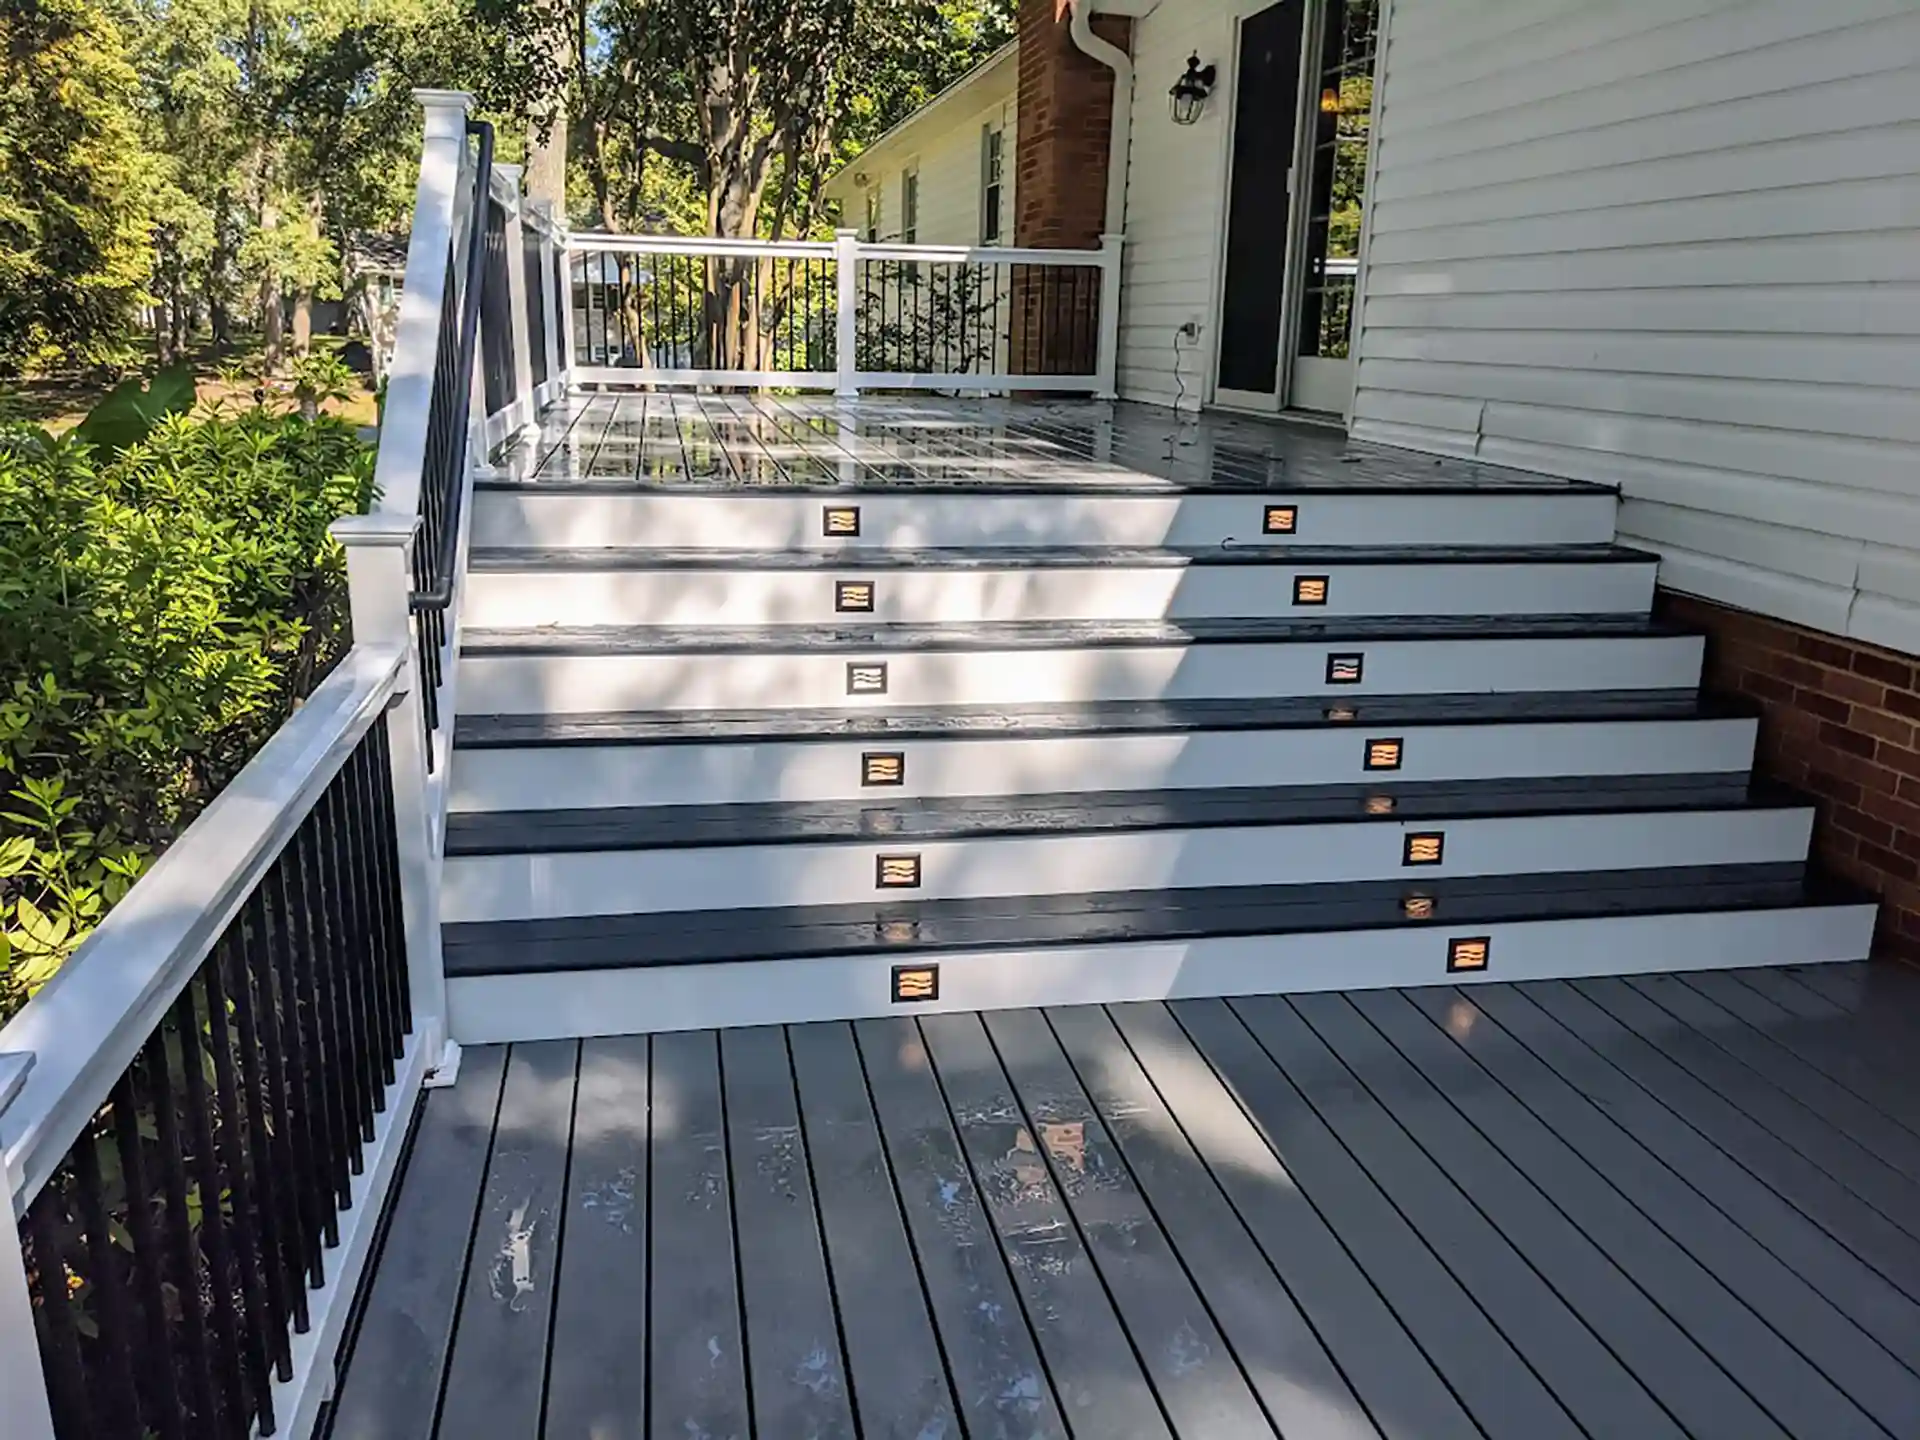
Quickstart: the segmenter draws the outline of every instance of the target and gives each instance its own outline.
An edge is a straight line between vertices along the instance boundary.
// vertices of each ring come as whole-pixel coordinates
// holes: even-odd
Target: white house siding
[[[1132,49],[1136,77],[1132,110],[1123,267],[1123,299],[1116,382],[1123,397],[1158,404],[1197,407],[1208,393],[1215,346],[1215,294],[1225,222],[1228,144],[1233,108],[1233,49],[1237,17],[1262,10],[1268,0],[1165,0],[1134,24]],[[1174,125],[1167,91],[1193,53],[1219,68],[1216,88],[1197,124]],[[1197,342],[1179,340],[1178,329],[1189,321],[1201,327]],[[1275,236],[1275,265],[1281,264],[1281,237]]]
[[[1356,436],[1623,485],[1623,535],[1663,553],[1663,583],[1691,593],[1910,652],[1920,652],[1920,4],[1913,0],[1612,0],[1394,0],[1389,21],[1353,425]]]

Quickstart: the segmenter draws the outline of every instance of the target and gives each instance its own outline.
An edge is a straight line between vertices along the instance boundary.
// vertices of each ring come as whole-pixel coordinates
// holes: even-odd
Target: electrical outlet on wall
[[[1178,331],[1179,335],[1189,342],[1197,341],[1201,330],[1200,321],[1196,318],[1191,318],[1180,326]]]

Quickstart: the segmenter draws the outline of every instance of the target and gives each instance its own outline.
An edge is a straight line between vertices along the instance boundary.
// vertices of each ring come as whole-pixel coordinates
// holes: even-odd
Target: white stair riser
[[[1812,820],[1810,809],[1492,818],[1398,824],[1360,822],[918,841],[909,836],[817,844],[449,857],[443,870],[442,917],[450,922],[809,905],[1154,889],[1403,879],[1411,888],[1436,878],[1800,861],[1806,855]],[[880,856],[919,855],[921,882],[914,888],[881,888],[875,877]],[[1444,833],[1444,863],[1413,867],[1402,864],[1407,834]]]
[[[463,623],[476,629],[609,624],[708,625],[832,624],[847,619],[837,600],[842,581],[870,586],[857,613],[881,622],[935,622],[1229,618],[1278,615],[1320,616],[1607,614],[1645,613],[1651,604],[1656,566],[1653,562],[1590,564],[1317,565],[1298,569],[1253,565],[1048,567],[797,572],[746,569],[472,572],[463,594]],[[1295,603],[1294,584],[1303,575],[1325,579],[1324,603]]]
[[[1606,543],[1614,539],[1616,500],[1611,494],[1359,494],[1140,496],[891,494],[781,495],[539,494],[484,490],[475,494],[472,539],[475,546],[638,547],[745,549],[1123,545],[1211,547],[1223,543],[1286,545],[1509,545]],[[853,506],[861,512],[858,538],[825,535],[823,510]],[[1278,503],[1296,506],[1296,529],[1292,535],[1264,535],[1265,506]]]
[[[1052,738],[886,739],[653,745],[563,746],[463,750],[455,758],[449,783],[451,810],[484,811],[863,799],[880,803],[913,797],[1014,795],[1088,790],[1293,785],[1364,781],[1463,780],[1565,776],[1745,773],[1753,761],[1756,721],[1736,718],[1710,721],[1639,721],[1421,726],[1363,721],[1346,728],[1092,734]],[[862,786],[862,755],[876,751],[904,755],[904,781],[891,787]],[[1402,739],[1400,770],[1367,771],[1367,744],[1374,738]]]
[[[1124,943],[1098,946],[868,955],[457,978],[449,981],[450,1029],[456,1042],[475,1044],[1020,1007],[1573,978],[1588,976],[1856,961],[1868,956],[1874,925],[1873,905],[1602,918]],[[939,999],[911,1005],[891,1002],[891,967],[925,960],[939,963]],[[1452,936],[1488,938],[1490,967],[1480,974],[1446,973],[1447,940]]]
[[[584,711],[824,708],[854,705],[980,705],[1122,699],[1248,698],[1317,695],[1334,703],[1357,695],[1677,689],[1698,685],[1703,644],[1694,636],[1225,644],[854,654],[467,655],[462,658],[457,699],[462,714],[575,713]],[[848,695],[848,663],[887,663],[887,693]],[[1361,683],[1330,686],[1326,680],[1329,655],[1364,655]]]

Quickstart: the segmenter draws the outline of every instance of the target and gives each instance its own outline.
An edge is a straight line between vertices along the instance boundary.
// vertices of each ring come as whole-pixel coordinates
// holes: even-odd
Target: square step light
[[[1402,767],[1404,742],[1400,737],[1385,738],[1373,738],[1366,741],[1364,759],[1364,769],[1369,772],[1396,771]]]
[[[891,998],[893,1003],[917,1003],[939,1000],[939,965],[904,965],[891,967]]]
[[[1361,683],[1364,671],[1364,653],[1329,653],[1326,659],[1325,682],[1329,685],[1344,685]]]
[[[1292,602],[1295,606],[1322,606],[1327,604],[1331,577],[1324,575],[1301,575],[1293,577]]]
[[[849,696],[864,695],[886,695],[889,691],[888,665],[884,662],[871,663],[849,662],[846,667],[846,692]]]
[[[1264,507],[1262,533],[1266,535],[1292,535],[1297,533],[1298,509],[1296,505],[1268,505]]]
[[[905,759],[904,752],[863,752],[861,759],[861,786],[866,787],[898,787],[904,784]]]
[[[876,598],[874,581],[869,580],[838,580],[834,586],[834,608],[837,613],[874,613]]]
[[[861,533],[861,511],[859,506],[824,506],[822,513],[822,534],[827,537],[840,538],[858,537]]]
[[[1490,936],[1451,938],[1448,943],[1446,968],[1448,973],[1470,973],[1487,971],[1490,964]]]
[[[1421,832],[1406,834],[1403,844],[1403,866],[1412,867],[1441,865],[1444,859],[1444,832]]]
[[[877,889],[918,889],[922,882],[922,859],[919,853],[907,854],[881,854],[875,858],[875,884]]]

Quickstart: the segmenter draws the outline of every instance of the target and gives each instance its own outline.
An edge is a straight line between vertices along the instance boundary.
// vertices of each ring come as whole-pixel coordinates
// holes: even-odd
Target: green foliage
[[[195,378],[191,366],[179,365],[158,372],[149,382],[135,376],[124,381],[100,401],[73,432],[75,438],[110,456],[146,439],[165,417],[190,411],[196,396]]]
[[[0,375],[57,364],[112,364],[125,358],[133,308],[142,295],[152,266],[149,208],[158,168],[138,135],[138,77],[127,57],[124,36],[108,8],[83,0],[11,0],[0,8]]]
[[[328,418],[312,421],[255,408],[238,415],[159,416],[147,435],[114,454],[72,437],[56,440],[20,428],[0,432],[0,931],[0,1015],[45,980],[165,843],[267,738],[343,647],[342,556],[325,531],[332,519],[367,507],[373,459],[349,425]]]

